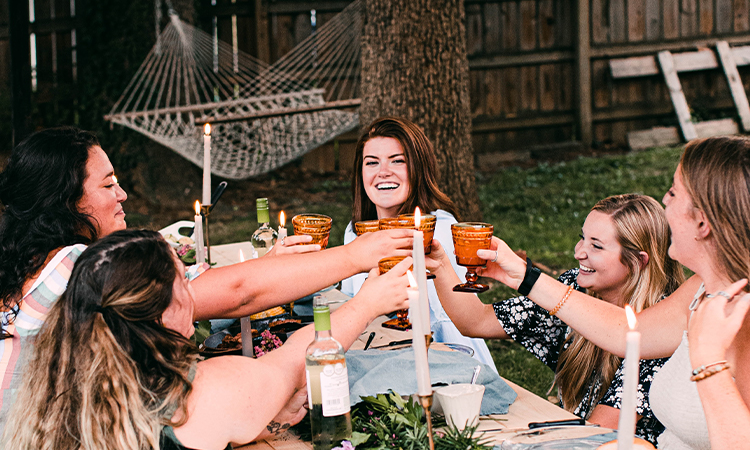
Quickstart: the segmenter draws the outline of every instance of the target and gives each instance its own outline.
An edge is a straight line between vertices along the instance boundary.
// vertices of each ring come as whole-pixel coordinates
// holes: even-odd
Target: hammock
[[[169,23],[117,102],[105,119],[137,131],[172,150],[203,168],[202,124],[212,124],[211,172],[229,179],[243,179],[268,172],[358,126],[360,58],[363,0],[357,0],[271,66],[184,22],[171,10]]]

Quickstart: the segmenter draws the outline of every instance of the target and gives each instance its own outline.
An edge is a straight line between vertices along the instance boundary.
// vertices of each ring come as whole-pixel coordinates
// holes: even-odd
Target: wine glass
[[[354,224],[354,229],[357,236],[360,236],[366,233],[370,232],[374,232],[379,230],[379,220],[367,220],[365,221],[359,221]]]
[[[400,330],[407,330],[411,329],[411,324],[408,318],[408,309],[404,309],[396,311],[397,316],[395,319],[391,319],[383,323],[382,326],[388,328]],[[405,256],[395,256],[381,259],[378,263],[379,272],[382,275],[386,273],[405,258]]]
[[[488,290],[488,286],[477,283],[478,277],[476,270],[480,267],[484,267],[486,263],[483,259],[477,256],[477,250],[484,249],[489,249],[494,229],[493,225],[485,223],[475,222],[452,223],[451,228],[457,262],[458,264],[467,268],[466,278],[467,282],[462,284],[456,285],[453,290],[459,292],[464,292],[479,293]]]
[[[328,243],[332,222],[331,217],[319,214],[300,214],[293,217],[292,221],[295,235],[309,235],[313,237],[312,241],[306,244],[320,244],[321,250],[326,248]],[[305,245],[303,242],[297,245]]]

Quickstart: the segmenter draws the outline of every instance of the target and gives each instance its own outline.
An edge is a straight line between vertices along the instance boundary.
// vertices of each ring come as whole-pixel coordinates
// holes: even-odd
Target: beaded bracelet
[[[690,380],[694,382],[700,381],[730,368],[730,364],[725,360],[719,361],[709,364],[701,366],[693,370]]]
[[[549,313],[552,316],[556,315],[567,300],[570,296],[574,288],[573,285],[569,285],[567,290],[565,294],[560,301]]]

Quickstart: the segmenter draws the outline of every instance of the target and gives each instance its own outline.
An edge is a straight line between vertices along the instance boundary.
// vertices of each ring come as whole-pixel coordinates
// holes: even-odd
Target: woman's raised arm
[[[641,356],[644,360],[671,356],[681,341],[682,332],[687,329],[688,306],[702,281],[694,275],[671,295],[657,304],[638,314],[638,330],[642,333]],[[624,357],[628,325],[623,309],[574,290],[556,314],[560,319],[598,346],[620,357]],[[493,278],[514,289],[520,286],[526,271],[526,263],[511,250],[506,243],[498,238],[493,237],[491,250],[479,250],[477,255],[487,261],[487,268],[480,270],[479,274]],[[527,296],[533,301],[549,311],[555,308],[567,293],[567,286],[542,273]]]

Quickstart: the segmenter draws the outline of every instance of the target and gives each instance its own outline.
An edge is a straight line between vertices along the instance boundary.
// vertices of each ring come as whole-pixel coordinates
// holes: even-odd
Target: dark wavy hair
[[[392,117],[381,117],[370,124],[360,137],[356,145],[353,169],[352,198],[353,196],[352,217],[353,222],[378,219],[376,208],[367,195],[364,187],[362,173],[364,145],[372,138],[381,137],[393,138],[398,141],[404,151],[407,165],[410,188],[409,195],[397,214],[413,213],[416,206],[420,207],[422,211],[428,213],[441,208],[457,217],[454,205],[450,198],[439,189],[436,176],[437,170],[437,162],[433,146],[421,128],[407,119]]]
[[[39,131],[21,142],[13,151],[6,167],[0,176],[0,200],[4,207],[0,224],[0,297],[5,308],[13,308],[20,298],[24,283],[41,269],[49,253],[58,248],[79,243],[88,244],[98,238],[93,218],[79,210],[77,205],[84,193],[83,188],[90,148],[100,145],[94,134],[75,128],[66,127]]]
[[[177,332],[162,325],[162,315],[173,300],[173,286],[179,271],[170,247],[157,232],[142,230],[122,230],[109,235],[88,247],[76,261],[67,290],[53,306],[36,340],[34,356],[30,362],[7,425],[6,444],[13,448],[48,448],[63,449],[96,448],[129,449],[157,448],[161,427],[168,424],[178,427],[188,419],[187,398],[193,387],[188,378],[191,365],[197,358],[197,348]],[[171,424],[170,419],[177,408],[183,414],[180,422]]]

